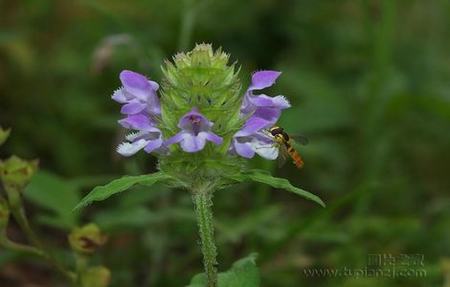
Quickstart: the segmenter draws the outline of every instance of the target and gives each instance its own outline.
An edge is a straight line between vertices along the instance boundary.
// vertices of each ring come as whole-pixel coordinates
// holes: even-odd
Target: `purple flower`
[[[180,143],[181,148],[185,151],[190,153],[197,152],[203,149],[206,143],[206,141],[210,141],[217,145],[221,145],[224,139],[210,131],[213,124],[195,108],[192,108],[192,110],[184,115],[179,121],[178,126],[181,130],[180,132],[166,141],[165,144],[167,146],[171,144]]]
[[[154,81],[150,81],[144,76],[135,72],[125,70],[120,73],[120,79],[123,86],[113,94],[112,99],[124,105],[122,106],[121,113],[127,115],[132,115],[140,113],[146,113],[150,115],[160,115],[161,113],[159,99],[156,93],[160,86]]]
[[[230,149],[232,153],[237,154],[246,158],[252,158],[256,153],[267,159],[273,160],[277,158],[279,149],[275,144],[272,137],[268,133],[263,131],[272,126],[272,123],[266,120],[256,117],[251,117],[245,124],[243,128],[234,135],[231,147]]]
[[[281,73],[276,71],[261,71],[253,73],[251,84],[245,94],[241,109],[241,115],[244,117],[252,115],[252,116],[261,118],[275,124],[279,118],[282,110],[290,107],[290,105],[286,98],[283,96],[270,97],[264,94],[254,95],[253,91],[260,90],[272,86]]]
[[[279,119],[282,110],[291,107],[285,96],[270,97],[264,94],[256,95],[252,92],[272,86],[281,73],[276,71],[259,71],[252,74],[252,81],[244,96],[244,99],[241,108],[241,116],[248,118],[242,129],[234,135],[230,151],[243,157],[248,158],[252,158],[256,153],[265,158],[272,160],[278,158],[278,149],[267,129],[274,125]]]
[[[125,70],[120,73],[120,79],[123,86],[113,94],[112,98],[123,105],[121,109],[121,113],[126,115],[126,118],[119,120],[119,124],[125,128],[136,131],[127,136],[126,141],[118,146],[117,152],[124,156],[130,156],[143,149],[148,153],[155,151],[164,153],[165,149],[162,145],[163,141],[161,131],[155,127],[155,118],[161,114],[159,99],[156,93],[159,87],[157,83],[149,80],[143,75],[130,71]]]

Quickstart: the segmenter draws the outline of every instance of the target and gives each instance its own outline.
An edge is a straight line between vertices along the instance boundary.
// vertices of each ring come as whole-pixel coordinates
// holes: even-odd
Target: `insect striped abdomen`
[[[304,164],[304,163],[300,155],[292,146],[287,140],[285,143],[287,150],[287,151],[293,160],[293,162],[297,168],[302,168]]]

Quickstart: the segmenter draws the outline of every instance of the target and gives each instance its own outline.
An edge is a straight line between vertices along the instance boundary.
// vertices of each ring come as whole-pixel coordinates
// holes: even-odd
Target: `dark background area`
[[[274,69],[284,72],[275,86],[269,90],[271,95],[284,94],[294,106],[284,113],[280,123],[289,133],[306,135],[311,143],[298,149],[306,162],[301,172],[289,163],[279,170],[276,163],[256,159],[250,164],[268,170],[320,196],[328,204],[325,210],[292,194],[254,184],[243,185],[218,192],[214,198],[220,269],[225,270],[236,260],[252,252],[258,252],[263,286],[449,286],[450,234],[450,181],[448,165],[450,161],[450,2],[442,0],[356,1],[257,0],[247,1],[144,0],[140,1],[101,0],[55,1],[46,0],[14,1],[0,1],[0,125],[13,128],[12,136],[0,152],[2,158],[15,154],[25,158],[40,158],[40,172],[26,193],[28,211],[33,224],[67,258],[65,234],[75,225],[93,221],[110,235],[109,243],[95,257],[112,271],[112,286],[184,286],[202,267],[190,197],[186,192],[159,187],[151,193],[141,188],[88,208],[80,215],[71,213],[71,207],[92,187],[124,174],[140,174],[155,171],[155,158],[143,153],[131,158],[121,158],[114,150],[124,135],[117,123],[120,107],[109,98],[119,84],[118,73],[124,69],[133,69],[159,82],[162,76],[160,65],[176,52],[189,50],[197,43],[206,42],[222,48],[243,67],[240,74],[245,88],[253,70]],[[312,278],[305,275],[304,268],[365,268],[369,254],[422,254],[424,265],[413,269],[425,269],[425,277],[316,276]],[[51,286],[60,281],[44,263],[0,249],[0,278]]]

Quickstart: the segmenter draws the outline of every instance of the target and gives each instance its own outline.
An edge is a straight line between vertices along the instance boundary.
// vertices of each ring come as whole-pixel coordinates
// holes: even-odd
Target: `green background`
[[[2,159],[13,153],[26,158],[39,158],[41,171],[26,194],[28,211],[34,225],[68,260],[66,234],[74,225],[94,220],[111,236],[109,242],[94,259],[112,269],[112,286],[184,286],[202,267],[190,197],[186,192],[159,187],[153,192],[135,191],[90,207],[81,216],[70,213],[70,207],[92,187],[124,174],[140,174],[155,171],[155,159],[145,154],[126,159],[116,155],[115,148],[125,134],[117,124],[120,106],[109,98],[119,85],[118,74],[123,69],[131,69],[145,74],[158,82],[162,77],[160,65],[178,51],[188,51],[197,43],[212,43],[215,48],[221,47],[243,67],[240,73],[245,88],[253,70],[274,69],[284,72],[277,83],[267,94],[284,94],[294,106],[283,114],[280,123],[290,134],[303,134],[309,138],[309,146],[298,146],[306,165],[301,172],[289,163],[279,169],[275,163],[254,158],[251,165],[266,169],[320,196],[328,204],[325,210],[292,194],[255,184],[243,185],[217,193],[214,199],[220,270],[226,270],[235,260],[257,251],[263,286],[450,286],[450,197],[449,162],[450,158],[450,2],[442,0],[356,1],[257,0],[199,1],[151,0],[133,1],[106,0],[0,1],[0,125],[14,128],[11,138],[1,150]],[[398,259],[405,255],[423,255],[423,266],[407,262],[405,267],[413,270],[410,276],[306,276],[310,269],[357,270],[367,267],[369,254],[391,255]],[[42,286],[54,286],[60,279],[43,263],[0,250],[0,279],[21,286],[27,282],[41,282]],[[13,224],[8,231],[20,241],[21,236]],[[426,277],[416,277],[415,270],[426,270]]]

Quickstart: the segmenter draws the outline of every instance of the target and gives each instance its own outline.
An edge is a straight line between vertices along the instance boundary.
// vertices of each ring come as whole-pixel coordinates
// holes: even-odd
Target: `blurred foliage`
[[[26,193],[34,223],[42,234],[50,232],[54,246],[65,247],[64,232],[82,221],[94,221],[111,236],[99,259],[111,270],[111,286],[185,286],[193,275],[202,270],[190,195],[152,186],[154,193],[139,187],[118,199],[113,199],[89,208],[81,218],[69,208],[92,186],[105,183],[115,175],[148,173],[155,170],[155,160],[145,154],[131,159],[121,159],[113,152],[123,133],[117,125],[119,107],[110,100],[111,92],[119,86],[118,73],[125,68],[143,72],[158,81],[161,77],[160,64],[180,49],[190,49],[195,42],[210,42],[228,52],[242,65],[241,78],[247,84],[250,72],[259,69],[277,69],[284,72],[278,84],[272,88],[273,94],[284,93],[294,106],[284,114],[280,124],[292,134],[301,133],[309,137],[310,145],[299,148],[306,162],[302,172],[288,164],[278,171],[275,164],[256,159],[253,166],[270,170],[319,195],[327,204],[326,210],[288,193],[281,193],[261,185],[246,185],[217,193],[214,199],[221,271],[227,270],[235,260],[255,251],[260,254],[257,263],[261,268],[263,286],[441,286],[448,283],[448,270],[440,266],[450,257],[450,179],[448,172],[450,137],[450,1],[388,0],[333,1],[281,0],[222,1],[210,0],[144,0],[138,1],[98,0],[56,1],[46,0],[0,1],[0,125],[14,128],[14,133],[2,147],[0,159],[10,154],[19,154],[26,158],[38,158],[44,171],[35,176]],[[402,278],[306,277],[303,268],[360,268],[367,265],[367,254],[423,254],[427,276]],[[8,281],[12,264],[21,258],[11,253],[0,250],[0,279]],[[46,269],[35,262],[34,273],[45,274]]]
[[[36,220],[43,224],[68,230],[76,227],[79,222],[77,213],[72,212],[73,207],[77,204],[80,199],[79,192],[72,184],[67,182],[55,175],[48,172],[40,172],[34,176],[32,183],[27,186],[25,193],[25,198],[31,201],[36,205],[42,208],[52,214],[39,214]]]

